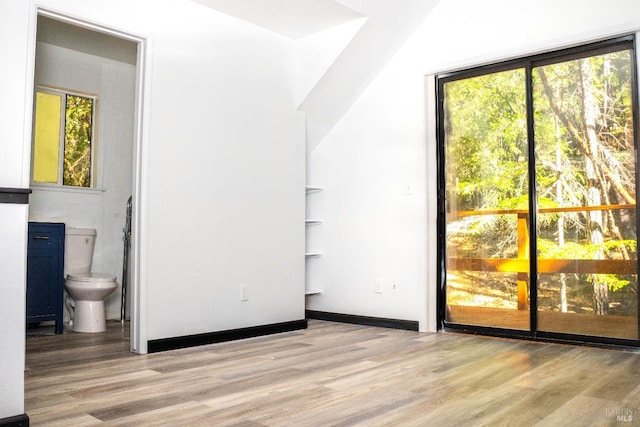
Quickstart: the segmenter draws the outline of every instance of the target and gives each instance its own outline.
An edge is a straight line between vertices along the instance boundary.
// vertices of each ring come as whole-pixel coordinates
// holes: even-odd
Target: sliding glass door
[[[538,329],[545,331],[634,339],[638,338],[636,178],[632,84],[633,57],[631,49],[599,52],[560,62],[545,63],[533,68],[533,86],[537,196],[538,262]]]
[[[447,320],[458,323],[529,330],[528,293],[528,211],[529,201],[525,74],[524,69],[512,69],[449,82],[444,85],[444,115],[446,134],[445,146],[446,246]]]
[[[439,78],[440,196],[440,253],[444,270],[441,292],[441,313],[444,323],[525,331],[531,334],[556,334],[638,340],[638,278],[636,202],[635,59],[632,40],[624,39],[511,62],[495,67],[457,73]]]

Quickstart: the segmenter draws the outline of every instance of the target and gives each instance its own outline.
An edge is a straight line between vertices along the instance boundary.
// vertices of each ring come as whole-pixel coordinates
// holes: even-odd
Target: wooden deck
[[[637,260],[615,260],[607,259],[603,260],[557,259],[541,259],[537,259],[537,267],[538,273],[565,273],[588,274],[618,274],[622,275],[637,274]],[[447,269],[451,271],[466,271],[503,272],[512,272],[529,273],[530,267],[530,260],[526,258],[454,258],[452,257],[447,259]]]
[[[530,217],[528,209],[486,209],[470,211],[458,211],[446,213],[448,222],[464,217],[475,216],[512,215],[517,217],[517,258],[481,258],[449,256],[446,262],[447,271],[469,271],[517,273],[518,277],[517,281],[518,307],[522,311],[528,309],[528,295],[530,264],[530,248],[529,223]],[[536,263],[537,273],[611,274],[618,275],[638,275],[638,259],[559,259],[537,258]],[[557,214],[569,212],[580,212],[618,210],[636,210],[636,204],[618,204],[614,205],[559,207],[538,209],[538,213],[550,213]],[[505,321],[511,322],[516,320],[509,319]]]
[[[640,353],[448,333],[428,334],[311,320],[307,330],[148,355],[135,355],[128,352],[128,332],[117,322],[109,322],[107,333],[28,337],[25,376],[26,411],[32,426],[301,426],[465,426],[494,425],[589,426],[640,425]]]
[[[638,317],[609,315],[603,316],[598,316],[591,314],[538,311],[538,330],[550,332],[638,340]],[[447,310],[447,320],[455,323],[523,330],[530,330],[530,315],[529,310],[523,310],[500,308],[454,305],[448,305]]]

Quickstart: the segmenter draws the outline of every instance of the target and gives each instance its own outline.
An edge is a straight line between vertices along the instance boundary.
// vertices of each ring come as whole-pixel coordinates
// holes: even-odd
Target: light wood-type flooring
[[[107,333],[28,337],[25,382],[26,411],[32,425],[187,426],[433,426],[502,425],[517,426],[540,425],[559,426],[640,425],[640,353],[636,350],[614,350],[484,337],[452,333],[431,334],[310,320],[307,330],[146,355],[128,353],[128,331],[118,322],[110,323]]]

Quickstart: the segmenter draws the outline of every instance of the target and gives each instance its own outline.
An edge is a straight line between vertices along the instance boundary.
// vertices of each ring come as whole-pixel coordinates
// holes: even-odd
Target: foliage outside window
[[[92,170],[93,154],[95,97],[57,90],[39,88],[36,93],[33,156],[33,182],[37,183],[88,188],[92,187]]]
[[[447,320],[456,323],[529,330],[529,304],[537,311],[537,330],[638,339],[638,299],[636,194],[637,176],[634,112],[634,55],[632,42],[622,41],[512,62],[442,77],[439,83],[443,174],[441,179],[444,192],[446,279]],[[597,322],[593,316],[615,318],[619,325],[588,329]],[[535,254],[537,275],[530,275],[530,254]],[[554,314],[589,316],[571,322]]]

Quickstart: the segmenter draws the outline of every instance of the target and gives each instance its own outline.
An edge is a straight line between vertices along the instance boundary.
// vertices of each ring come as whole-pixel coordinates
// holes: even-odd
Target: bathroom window
[[[88,188],[93,187],[94,139],[96,97],[92,95],[82,94],[62,90],[38,87],[36,91],[34,125],[32,181],[36,184]]]

